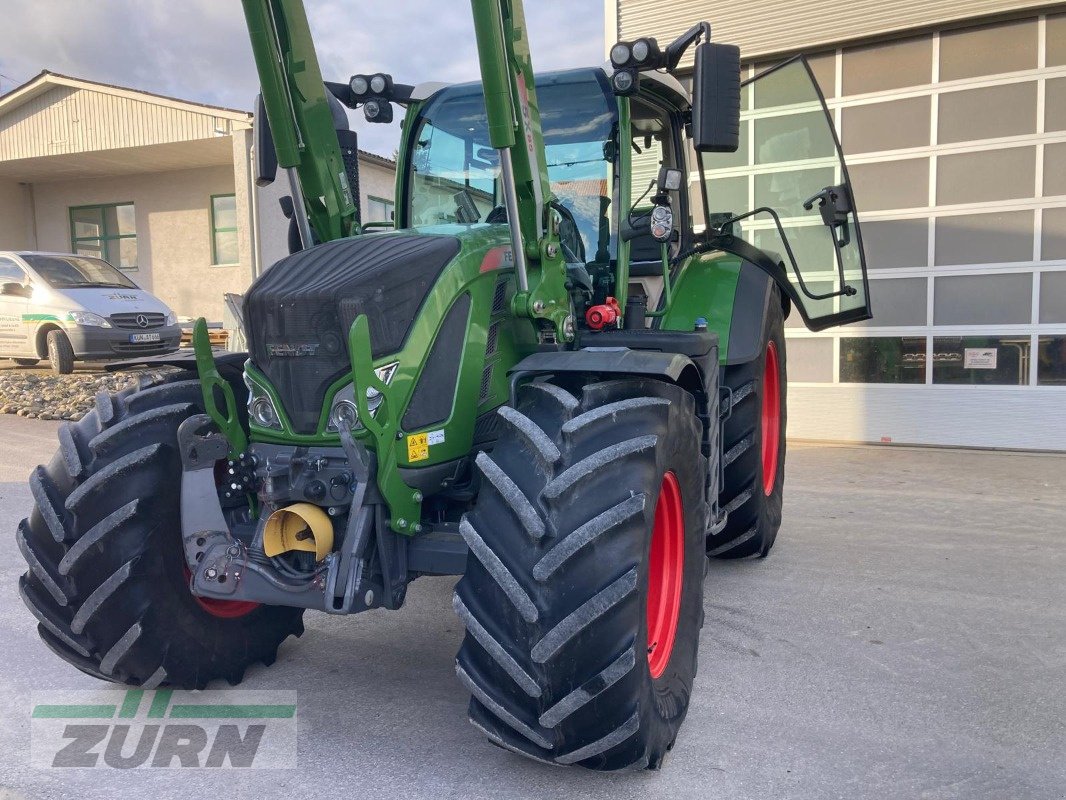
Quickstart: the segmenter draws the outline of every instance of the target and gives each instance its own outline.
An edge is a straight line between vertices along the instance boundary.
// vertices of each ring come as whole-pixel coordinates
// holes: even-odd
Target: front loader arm
[[[266,110],[280,167],[295,170],[311,228],[322,243],[359,233],[356,210],[302,0],[242,0]]]
[[[566,269],[559,243],[556,212],[549,207],[552,200],[522,0],[471,0],[486,107],[490,145],[500,153],[501,170],[519,290],[511,304],[515,315],[548,321],[553,326],[558,341],[572,341],[573,322],[566,282]]]

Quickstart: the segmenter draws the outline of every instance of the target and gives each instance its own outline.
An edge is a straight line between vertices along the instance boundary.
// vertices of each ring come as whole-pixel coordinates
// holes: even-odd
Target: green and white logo
[[[282,769],[297,767],[297,712],[296,691],[220,690],[192,691],[131,689],[124,691],[104,690],[34,693],[31,717],[31,764],[38,768],[84,768],[133,769],[137,768]]]

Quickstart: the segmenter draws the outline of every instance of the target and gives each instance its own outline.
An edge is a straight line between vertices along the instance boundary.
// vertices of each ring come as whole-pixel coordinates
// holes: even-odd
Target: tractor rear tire
[[[707,554],[712,557],[726,559],[741,558],[754,555],[765,557],[773,546],[782,520],[783,489],[785,480],[787,375],[783,312],[778,289],[774,286],[764,319],[759,356],[751,362],[723,367],[723,382],[732,391],[732,413],[723,424],[724,458],[724,489],[719,503],[729,513],[725,529],[707,539]]]
[[[673,385],[649,379],[623,379],[574,387],[574,394],[558,383],[535,383],[520,388],[518,408],[500,408],[501,434],[490,455],[482,452],[476,461],[482,480],[476,507],[463,518],[460,529],[471,550],[466,571],[456,588],[454,606],[467,631],[456,662],[458,677],[471,693],[470,719],[494,744],[542,762],[604,770],[659,768],[685,717],[697,664],[698,637],[703,620],[704,539],[708,514],[704,493],[706,461],[700,454],[701,429],[691,395]]]
[[[247,666],[255,662],[272,663],[284,638],[302,633],[302,609],[199,599],[190,593],[181,539],[179,501],[182,468],[175,434],[180,423],[203,408],[200,382],[188,373],[179,373],[168,381],[97,396],[95,408],[79,421],[59,429],[60,449],[47,466],[38,466],[29,477],[36,508],[19,526],[15,538],[30,569],[19,579],[20,596],[38,620],[38,634],[53,651],[80,670],[101,679],[147,688],[163,684],[186,689],[202,688],[218,677],[238,684]]]
[[[74,369],[75,355],[69,339],[63,330],[50,330],[46,336],[47,354],[53,372],[59,375],[71,374]]]

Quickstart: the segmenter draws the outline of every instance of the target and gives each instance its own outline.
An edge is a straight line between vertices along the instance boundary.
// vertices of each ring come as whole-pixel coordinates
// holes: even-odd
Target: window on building
[[[129,270],[138,269],[138,254],[134,203],[118,203],[113,204],[72,207],[70,211],[72,250],[77,254],[102,258],[118,268]]]
[[[1037,382],[1041,385],[1066,386],[1066,336],[1061,335],[1057,336],[1039,336],[1038,349]]]
[[[938,384],[1003,385],[1029,385],[1030,339],[1028,335],[997,337],[976,336],[960,337],[935,337],[933,345],[933,382]]]
[[[846,337],[840,339],[840,382],[845,383],[870,383],[921,384],[925,382],[926,368],[926,337],[895,337]]]
[[[394,202],[381,198],[371,196],[367,198],[367,203],[364,215],[364,222],[393,222]]]
[[[215,195],[211,197],[212,264],[217,265],[239,264],[238,237],[235,194],[226,195]]]

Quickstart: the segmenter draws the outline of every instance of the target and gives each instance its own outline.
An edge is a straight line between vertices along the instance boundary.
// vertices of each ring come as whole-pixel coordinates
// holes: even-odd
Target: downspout
[[[253,282],[258,278],[262,270],[262,256],[260,248],[261,234],[258,193],[259,189],[255,181],[254,171],[255,155],[254,137],[252,143],[246,151],[246,167],[247,183],[250,195],[249,202],[252,219],[251,231],[252,247],[251,278]]]
[[[24,214],[26,226],[26,234],[29,240],[27,249],[31,250],[35,250],[39,249],[38,230],[34,185],[28,181],[20,184],[22,186],[24,202]]]

